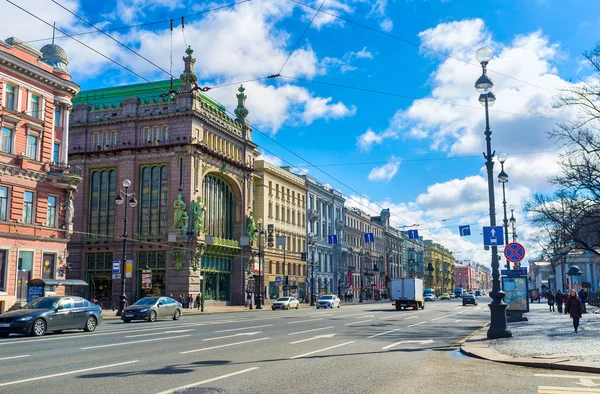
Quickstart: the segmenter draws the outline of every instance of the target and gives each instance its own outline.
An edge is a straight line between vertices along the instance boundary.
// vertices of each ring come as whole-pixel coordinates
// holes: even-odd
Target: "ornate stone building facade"
[[[426,267],[424,263],[424,246],[422,236],[417,239],[409,239],[407,232],[401,230],[402,246],[402,272],[404,273],[404,277],[408,277],[412,278],[414,277],[423,279],[426,272]]]
[[[431,240],[424,240],[425,264],[425,275],[424,279],[426,283],[426,288],[434,288],[439,294],[452,292],[456,280],[455,271],[455,260],[452,252],[443,246]],[[428,269],[430,266],[433,270]]]
[[[256,160],[256,177],[254,199],[255,218],[262,221],[262,227],[265,231],[264,252],[264,284],[267,297],[273,299],[286,295],[304,299],[306,294],[306,280],[307,272],[306,261],[301,260],[302,254],[306,252],[306,195],[307,189],[303,178],[290,172],[288,168],[281,168],[268,163],[263,160]]]
[[[47,282],[46,294],[61,294],[66,290],[57,281],[65,278],[66,269],[67,243],[71,233],[71,221],[73,217],[72,195],[82,178],[76,167],[69,167],[67,159],[69,128],[69,110],[72,98],[79,92],[79,86],[72,81],[67,69],[67,57],[63,49],[53,44],[46,45],[39,50],[15,38],[0,41],[0,116],[2,127],[0,138],[0,313],[13,306],[17,307],[27,301],[29,280],[41,278]]]
[[[258,154],[246,116],[244,88],[240,86],[235,120],[229,117],[224,107],[201,92],[196,83],[192,51],[189,47],[183,60],[185,68],[179,80],[139,84],[85,91],[75,101],[72,115],[69,157],[85,174],[84,181],[75,197],[76,218],[74,224],[78,233],[69,245],[70,278],[85,279],[90,285],[84,295],[98,299],[107,307],[118,300],[122,279],[111,273],[112,262],[122,260],[123,214],[127,204],[115,205],[115,199],[121,192],[123,179],[131,180],[130,189],[139,204],[129,211],[126,281],[126,295],[130,303],[148,294],[174,295],[204,292],[205,299],[240,304],[244,302],[244,284],[248,255],[242,257],[240,240],[246,233],[247,215],[251,212],[254,162]],[[151,283],[142,282],[142,271],[151,271]]]

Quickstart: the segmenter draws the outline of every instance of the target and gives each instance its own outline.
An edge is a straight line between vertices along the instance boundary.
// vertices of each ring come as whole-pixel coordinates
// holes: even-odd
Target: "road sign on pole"
[[[408,235],[408,238],[412,240],[413,239],[418,239],[419,237],[418,230],[409,230],[407,231]]]
[[[328,244],[332,245],[336,245],[338,243],[337,236],[338,235],[333,234],[332,235],[328,235]]]
[[[119,261],[113,261],[112,266],[112,273],[115,274],[119,274],[120,272],[120,268],[121,262]]]
[[[373,243],[374,241],[374,234],[372,233],[364,233],[364,237],[365,243]]]
[[[485,246],[497,246],[504,245],[503,230],[502,226],[487,226],[483,228],[483,240]]]
[[[504,255],[508,261],[515,263],[520,262],[525,256],[525,248],[520,244],[514,242],[507,245],[504,250]]]
[[[464,226],[459,226],[460,237],[461,236],[470,236],[471,234],[470,230],[470,226],[468,225],[462,225]]]

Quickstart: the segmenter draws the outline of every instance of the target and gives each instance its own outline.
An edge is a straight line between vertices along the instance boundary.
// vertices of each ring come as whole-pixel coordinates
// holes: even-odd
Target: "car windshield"
[[[134,304],[136,305],[154,305],[158,300],[158,298],[154,297],[150,297],[152,298],[145,298],[141,299]]]
[[[441,295],[445,296],[449,296],[449,294],[448,293],[444,293]]]
[[[324,296],[320,298],[323,300],[329,300],[334,298],[331,296]]]
[[[39,298],[25,305],[22,309],[54,309],[60,299],[58,298]]]
[[[290,299],[286,297],[281,298],[277,299],[277,301],[289,301]]]

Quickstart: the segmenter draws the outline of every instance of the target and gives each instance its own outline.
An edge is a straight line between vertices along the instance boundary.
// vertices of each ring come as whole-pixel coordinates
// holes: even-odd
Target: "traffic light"
[[[301,252],[301,261],[307,261],[307,253],[305,252]]]

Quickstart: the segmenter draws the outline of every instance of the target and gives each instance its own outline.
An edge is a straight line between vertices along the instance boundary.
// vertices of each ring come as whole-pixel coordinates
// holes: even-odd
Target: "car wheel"
[[[151,311],[148,319],[149,322],[155,322],[157,319],[157,315],[155,311]]]
[[[179,320],[181,316],[181,312],[178,308],[174,313],[173,320]]]
[[[466,303],[461,304],[464,306],[466,306]]]
[[[299,302],[298,304],[297,302],[296,307],[295,309],[298,310],[299,308]]]
[[[270,309],[275,310],[275,308],[273,307]]]
[[[319,309],[319,306],[317,306],[316,309]]]
[[[10,333],[0,333],[0,338],[4,338],[8,337]]]
[[[46,330],[46,322],[42,319],[39,319],[35,320],[32,327],[31,336],[43,336]]]
[[[129,323],[132,321],[129,319],[124,319],[123,322],[125,323]]]
[[[58,334],[62,333],[64,331],[62,330],[56,330],[54,331],[53,332],[53,333]]]
[[[96,318],[92,316],[90,316],[87,320],[84,329],[85,332],[91,332],[95,331],[97,324]]]
[[[337,308],[340,308],[340,303],[338,303]]]

